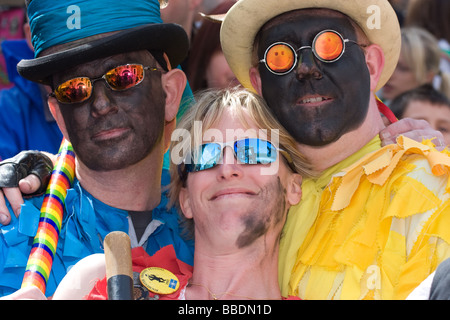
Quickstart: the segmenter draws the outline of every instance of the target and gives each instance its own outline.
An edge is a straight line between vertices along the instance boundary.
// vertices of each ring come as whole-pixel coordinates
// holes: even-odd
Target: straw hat
[[[252,60],[254,40],[261,27],[272,18],[289,11],[312,8],[322,8],[334,10],[345,14],[357,23],[365,33],[371,43],[380,45],[385,55],[385,65],[376,89],[380,89],[388,80],[396,67],[401,47],[401,39],[400,26],[395,11],[387,0],[262,0],[239,0],[228,12],[223,20],[221,30],[221,42],[223,51],[230,66],[237,78],[246,88],[254,90],[250,82],[249,71],[253,65]]]

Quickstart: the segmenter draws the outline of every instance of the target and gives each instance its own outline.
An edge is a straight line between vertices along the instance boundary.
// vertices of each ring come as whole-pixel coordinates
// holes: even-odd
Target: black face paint
[[[102,80],[95,83],[92,95],[89,99],[81,103],[69,105],[60,104],[61,113],[64,119],[68,134],[78,158],[91,170],[104,171],[123,169],[145,158],[162,138],[164,125],[165,102],[160,72],[146,72],[143,82],[136,86],[127,90],[119,92],[111,91]],[[81,66],[66,73],[64,77],[88,76],[94,78],[114,67],[129,63],[140,63],[144,65],[154,65],[154,60],[148,52],[135,52],[112,57],[104,61],[92,62]]]
[[[293,71],[285,75],[280,76],[272,74],[263,63],[259,64],[262,86],[262,95],[281,123],[299,143],[312,146],[323,146],[336,141],[344,134],[356,129],[362,124],[367,115],[370,95],[370,78],[363,51],[357,44],[347,43],[345,53],[338,61],[331,63],[325,63],[318,60],[314,57],[310,49],[305,49],[299,52],[299,63]],[[274,18],[281,23],[273,23],[261,31],[258,43],[258,58],[262,59],[265,51],[273,42],[283,41],[293,45],[295,49],[303,46],[311,46],[314,37],[321,31],[328,29],[337,30],[345,39],[357,40],[355,31],[349,20],[345,17],[329,17],[310,14],[307,10],[299,10],[295,19],[284,19],[284,15]]]
[[[286,212],[286,203],[285,201],[286,191],[283,187],[279,178],[276,181],[266,186],[260,193],[259,205],[256,205],[253,210],[241,218],[242,222],[245,227],[245,229],[239,236],[236,242],[237,247],[241,249],[250,245],[255,241],[266,234],[270,228],[279,225],[282,221],[284,223]]]

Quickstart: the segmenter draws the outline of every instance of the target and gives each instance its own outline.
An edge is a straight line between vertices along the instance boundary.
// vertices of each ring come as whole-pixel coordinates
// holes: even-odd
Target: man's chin
[[[314,131],[308,132],[297,132],[294,136],[295,140],[299,143],[305,145],[318,148],[326,146],[335,142],[341,137],[341,133],[335,133],[327,131],[316,130],[313,135],[312,132]]]

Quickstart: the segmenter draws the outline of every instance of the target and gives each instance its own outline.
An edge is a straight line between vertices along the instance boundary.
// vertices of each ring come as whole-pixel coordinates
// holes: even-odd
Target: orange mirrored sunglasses
[[[304,49],[311,49],[315,57],[320,61],[327,63],[331,63],[340,59],[344,53],[346,44],[348,42],[359,44],[352,40],[345,39],[337,31],[331,30],[323,30],[316,35],[313,40],[312,46],[303,46],[295,50],[292,45],[285,42],[278,42],[274,43],[267,48],[264,55],[264,59],[260,60],[259,63],[264,63],[269,71],[277,75],[284,75],[292,71],[296,67],[298,60],[298,52]]]
[[[155,71],[159,69],[152,67],[145,67],[140,64],[128,64],[126,65],[122,65],[112,69],[99,78],[91,79],[87,77],[79,77],[72,79],[66,81],[57,87],[50,95],[56,98],[60,103],[67,104],[79,103],[87,100],[91,96],[93,89],[93,82],[103,79],[111,90],[116,91],[123,91],[136,86],[142,82],[144,78],[145,70]]]

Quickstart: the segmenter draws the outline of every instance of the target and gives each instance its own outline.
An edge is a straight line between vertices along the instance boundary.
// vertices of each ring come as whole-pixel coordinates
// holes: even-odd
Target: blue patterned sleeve
[[[11,224],[0,227],[0,297],[12,293],[20,288],[31,248],[32,242],[38,227],[40,212],[40,206],[42,202],[42,197],[38,197],[26,201],[22,206],[19,218],[15,217],[12,210],[8,205],[12,217]]]

